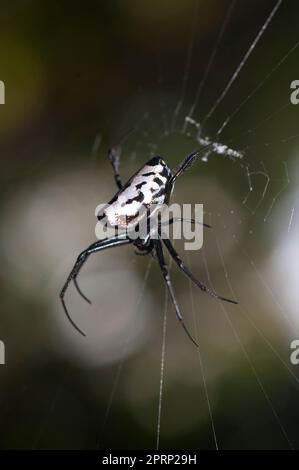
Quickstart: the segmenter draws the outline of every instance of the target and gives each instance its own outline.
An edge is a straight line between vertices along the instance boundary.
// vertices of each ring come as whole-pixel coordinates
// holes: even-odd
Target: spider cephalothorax
[[[144,218],[147,223],[153,214],[152,209],[163,204],[168,204],[175,181],[186,169],[190,167],[200,152],[193,152],[185,158],[177,170],[173,173],[162,158],[158,156],[151,159],[123,185],[119,173],[119,158],[120,152],[118,147],[114,147],[109,150],[108,155],[114,171],[114,177],[119,190],[98,216],[99,221],[105,219],[106,223],[118,229],[125,229],[124,232],[103,240],[96,241],[80,254],[60,293],[61,301],[65,312],[70,322],[81,334],[85,336],[69,315],[64,298],[69,283],[73,280],[80,295],[90,304],[90,300],[81,292],[77,282],[77,277],[81,268],[90,254],[112,247],[128,244],[133,244],[138,250],[138,254],[153,254],[158,262],[168,289],[176,314],[185,331],[194,344],[198,345],[189,332],[185,324],[174,293],[169,274],[168,268],[165,262],[162,244],[163,242],[174,261],[187,277],[193,281],[201,290],[218,299],[233,303],[237,302],[220,296],[199,281],[182,262],[169,239],[159,236],[159,230],[152,239],[150,231],[144,237],[134,238],[130,237],[130,229],[136,227]],[[175,219],[170,219],[167,223],[172,224]],[[195,223],[194,219],[190,219],[190,223]]]

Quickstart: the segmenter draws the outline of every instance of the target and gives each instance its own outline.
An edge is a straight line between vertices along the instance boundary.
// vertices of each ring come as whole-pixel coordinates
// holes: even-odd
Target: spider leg
[[[86,297],[84,293],[82,291],[79,285],[78,286],[77,276],[77,274],[73,279],[74,284],[76,289],[79,294],[86,302],[90,304],[92,303],[90,299]]]
[[[114,174],[114,178],[118,189],[122,189],[123,187],[122,181],[119,173],[120,159],[121,154],[122,150],[120,145],[116,145],[118,146],[112,146],[108,151],[108,157],[110,161],[113,168]],[[120,144],[124,143],[128,138],[136,129],[137,128],[133,127],[130,129],[124,134],[120,141]]]
[[[176,222],[186,222],[192,224],[198,224],[203,226],[204,227],[208,228],[212,228],[211,226],[205,223],[200,222],[193,218],[185,218],[177,217],[173,217],[169,219],[169,221],[160,222],[158,225],[159,232],[160,236],[162,232],[162,227],[168,224],[168,227]]]
[[[170,181],[172,185],[174,184],[177,178],[191,166],[199,155],[199,151],[195,151],[186,157],[175,172]]]
[[[114,174],[114,178],[118,189],[122,189],[123,186],[119,172],[120,159],[121,151],[121,147],[119,146],[112,146],[108,151],[108,157],[111,163],[113,170]]]
[[[83,265],[87,259],[90,255],[90,254],[98,252],[108,248],[126,244],[131,243],[131,240],[124,235],[123,236],[119,236],[95,242],[91,245],[79,255],[72,270],[71,271],[59,295],[65,313],[68,319],[74,328],[81,334],[85,337],[85,334],[75,323],[70,316],[65,303],[64,297],[67,289],[71,281],[75,279]]]
[[[177,318],[180,322],[185,332],[191,341],[198,347],[199,347],[198,343],[197,343],[188,330],[184,322],[184,320],[178,305],[174,292],[170,278],[168,268],[165,262],[162,245],[160,240],[155,242],[155,250],[159,264],[171,298],[175,311]]]
[[[163,241],[170,254],[178,266],[190,280],[197,285],[200,289],[208,294],[213,297],[230,303],[237,304],[238,302],[221,296],[216,293],[210,289],[197,279],[196,278],[192,273],[184,264],[175,250],[171,242],[167,239],[163,239]]]
[[[170,218],[168,222],[170,226],[172,224],[177,221],[181,222],[185,222],[183,221],[193,224],[198,224],[203,226],[207,228],[212,228],[211,226],[205,223],[200,222],[193,218],[188,219],[184,218],[177,217],[173,218],[174,217]],[[168,221],[164,222],[167,223],[167,222]],[[161,226],[163,224],[162,222]]]
[[[178,177],[183,173],[194,163],[197,158],[211,148],[212,148],[212,143],[209,143],[206,145],[200,150],[193,152],[187,156],[179,166],[179,167],[174,173],[170,180],[170,185],[173,185]]]

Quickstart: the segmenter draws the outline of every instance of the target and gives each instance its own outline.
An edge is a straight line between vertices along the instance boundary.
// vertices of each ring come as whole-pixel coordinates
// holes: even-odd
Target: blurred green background
[[[196,275],[223,295],[239,299],[239,306],[221,304],[197,291],[173,266],[171,271],[178,299],[189,326],[200,342],[200,354],[185,336],[169,304],[165,304],[165,289],[158,267],[147,258],[136,257],[131,247],[119,248],[94,256],[81,271],[81,286],[94,303],[89,307],[71,287],[65,299],[73,317],[88,336],[81,339],[65,318],[57,296],[77,255],[95,239],[95,207],[111,198],[116,191],[106,150],[134,128],[122,146],[121,172],[125,180],[154,154],[161,154],[174,169],[187,153],[198,147],[196,126],[183,124],[193,106],[193,118],[200,124],[227,84],[276,2],[272,1],[174,0],[149,1],[145,0],[42,2],[21,0],[0,3],[0,79],[4,81],[6,104],[0,106],[1,200],[0,211],[1,301],[0,338],[5,344],[6,364],[0,366],[0,443],[2,449],[45,449],[156,448],[163,327],[165,308],[167,319],[159,447],[163,449],[213,449],[216,445],[209,405],[218,446],[222,449],[271,449],[298,448],[298,367],[290,363],[290,342],[299,337],[298,294],[299,271],[298,232],[298,130],[299,106],[290,104],[290,83],[299,78],[298,7],[295,2],[283,2],[224,100],[206,122],[202,134],[212,137],[228,115],[249,97],[223,132],[219,141],[245,153],[242,161],[211,153],[207,162],[200,161],[178,181],[174,195],[176,202],[204,203],[205,219],[214,230],[205,232],[203,250],[183,253],[182,243],[175,244]],[[214,58],[202,83],[214,50]]]

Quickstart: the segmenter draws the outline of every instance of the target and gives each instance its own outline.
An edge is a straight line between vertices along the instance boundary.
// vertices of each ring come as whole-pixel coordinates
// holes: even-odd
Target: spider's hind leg
[[[119,172],[120,160],[121,152],[121,148],[118,144],[118,146],[114,146],[109,149],[108,152],[108,157],[111,163],[113,170],[114,174],[114,178],[118,189],[122,189],[123,186],[121,178]]]
[[[158,261],[165,281],[175,310],[176,315],[189,339],[198,347],[200,346],[198,344],[190,333],[186,326],[182,315],[177,302],[169,275],[169,271],[165,261],[161,242],[159,239],[155,244],[155,249]]]
[[[238,302],[224,297],[217,294],[217,293],[210,289],[195,277],[191,271],[186,267],[177,253],[174,248],[171,242],[167,239],[163,239],[163,241],[171,256],[173,258],[177,265],[192,282],[198,286],[201,290],[205,292],[211,296],[220,300],[235,304],[238,304]]]
[[[176,222],[186,222],[192,224],[198,224],[203,226],[207,228],[212,228],[211,225],[201,222],[200,222],[193,218],[189,218],[173,217],[169,219],[170,220],[165,222],[169,224],[169,225],[173,224]],[[160,224],[163,225],[163,222]]]
[[[133,126],[129,131],[124,134],[120,141],[119,145],[115,145],[111,147],[108,151],[108,157],[113,168],[114,174],[114,178],[117,186],[120,191],[123,187],[123,184],[119,173],[120,159],[122,151],[121,146],[120,144],[124,143],[131,134],[131,133],[135,131],[137,129]]]
[[[83,293],[79,285],[78,286],[77,276],[77,274],[73,279],[74,284],[76,289],[79,294],[87,303],[92,304],[91,300]]]

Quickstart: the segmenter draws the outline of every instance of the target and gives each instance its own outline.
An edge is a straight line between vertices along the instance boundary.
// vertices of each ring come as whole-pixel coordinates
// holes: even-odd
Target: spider
[[[108,157],[111,163],[118,191],[106,206],[103,214],[97,216],[100,221],[105,217],[111,225],[126,227],[137,215],[142,206],[147,208],[146,214],[149,214],[148,209],[155,204],[168,204],[177,178],[185,172],[193,163],[199,155],[199,150],[189,154],[182,162],[176,171],[172,172],[162,157],[156,156],[152,158],[123,185],[119,172],[120,154],[120,147],[109,148]],[[127,232],[106,239],[97,241],[92,244],[79,255],[60,293],[60,297],[65,314],[72,325],[81,335],[85,336],[85,334],[72,319],[67,309],[64,297],[69,284],[72,280],[78,292],[88,303],[92,303],[80,289],[77,280],[78,273],[90,255],[112,247],[133,244],[138,250],[137,254],[152,254],[158,263],[168,290],[177,317],[189,339],[198,347],[199,346],[189,331],[186,325],[177,301],[171,281],[168,267],[165,261],[162,242],[178,267],[190,280],[204,292],[217,299],[235,304],[238,302],[221,296],[199,281],[182,261],[168,238],[161,238],[159,234],[154,240],[149,234],[143,238],[132,239]],[[170,218],[169,224],[174,223],[174,219]],[[195,223],[193,218],[188,222]],[[206,223],[202,225],[209,227]]]

